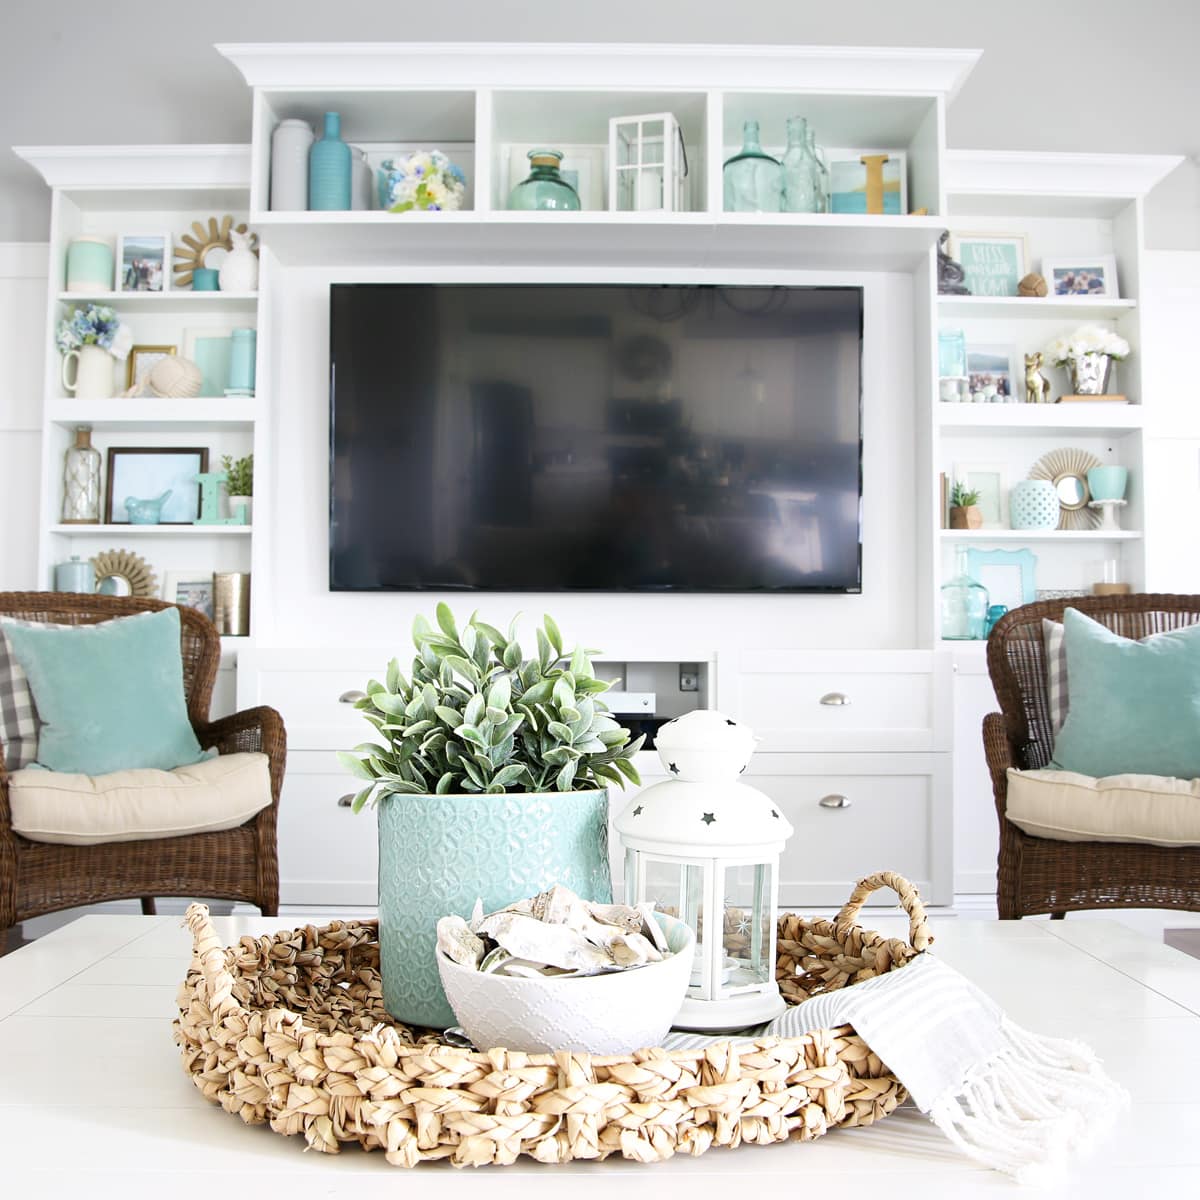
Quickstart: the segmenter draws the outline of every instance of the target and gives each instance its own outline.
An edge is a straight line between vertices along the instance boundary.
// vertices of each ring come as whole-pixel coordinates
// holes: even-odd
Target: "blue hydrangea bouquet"
[[[387,159],[382,162],[379,177],[380,207],[396,214],[416,210],[435,211],[455,211],[461,207],[466,190],[464,172],[440,150],[417,151],[404,159]]]

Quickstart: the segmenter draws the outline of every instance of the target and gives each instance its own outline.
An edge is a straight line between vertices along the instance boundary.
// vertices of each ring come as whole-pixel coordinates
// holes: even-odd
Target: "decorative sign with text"
[[[972,296],[1001,297],[1018,295],[1018,283],[1026,272],[1025,261],[1025,238],[1021,235],[958,235],[955,240],[955,254],[965,273],[965,283]]]

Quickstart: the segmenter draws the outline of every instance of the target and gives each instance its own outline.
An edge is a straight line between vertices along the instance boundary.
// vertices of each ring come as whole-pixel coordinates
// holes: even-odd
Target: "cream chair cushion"
[[[13,831],[29,840],[56,844],[83,845],[154,839],[230,829],[241,825],[272,802],[267,755],[259,753],[234,753],[167,771],[154,769],[125,770],[95,777],[30,768],[15,771],[7,778]]]
[[[1129,774],[1095,778],[1068,771],[1008,769],[1007,818],[1029,835],[1055,840],[1143,843],[1167,847],[1200,845],[1200,780]]]

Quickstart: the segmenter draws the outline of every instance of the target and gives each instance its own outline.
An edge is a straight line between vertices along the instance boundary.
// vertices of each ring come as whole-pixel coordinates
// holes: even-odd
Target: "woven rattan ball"
[[[1028,273],[1018,283],[1018,295],[1029,297],[1045,297],[1048,293],[1048,284],[1044,277],[1037,273]]]
[[[202,373],[197,364],[186,358],[175,355],[166,355],[155,364],[149,373],[147,381],[150,390],[156,396],[166,398],[191,398],[200,395],[202,383]]]

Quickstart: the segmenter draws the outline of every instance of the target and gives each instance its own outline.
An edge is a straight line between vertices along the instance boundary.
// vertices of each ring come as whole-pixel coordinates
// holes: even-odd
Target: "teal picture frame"
[[[233,327],[229,326],[192,327],[183,332],[183,356],[194,362],[200,370],[202,375],[200,398],[223,398],[229,384]]]
[[[1027,257],[1026,240],[1024,234],[989,234],[961,233],[953,236],[951,251],[964,270],[964,282],[973,297],[1014,297],[1019,295],[1018,285],[1026,270]]]
[[[1032,603],[1036,600],[1036,556],[1028,549],[1010,550],[969,547],[967,551],[968,575],[988,589],[990,604],[1005,604],[1010,610],[1021,605]]]

